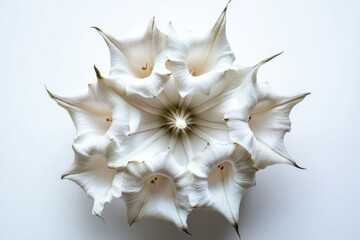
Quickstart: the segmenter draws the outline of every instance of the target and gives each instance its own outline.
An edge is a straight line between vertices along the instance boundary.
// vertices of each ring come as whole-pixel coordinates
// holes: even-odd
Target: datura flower
[[[176,82],[177,87],[181,97],[185,97],[186,95],[196,93],[209,94],[212,87],[224,78],[225,70],[231,66],[235,59],[234,55],[227,40],[225,31],[226,21],[226,7],[211,30],[207,33],[203,35],[187,34],[182,37],[177,36],[170,23],[170,27],[169,36],[171,40],[168,45],[168,51],[171,57],[166,63],[167,67],[171,72]]]
[[[231,144],[223,145],[214,143],[209,145],[190,162],[188,169],[192,172],[194,180],[193,183],[193,188],[189,195],[190,204],[194,207],[200,207],[213,210],[223,215],[234,227],[238,232],[238,223],[240,202],[245,190],[255,184],[255,174],[257,169],[252,166],[251,156],[240,146],[236,144]]]
[[[154,158],[144,162],[139,162],[135,161],[129,162],[127,167],[124,172],[123,187],[123,197],[127,205],[129,222],[132,223],[144,217],[153,217],[166,220],[171,221],[180,229],[187,231],[187,225],[186,220],[188,215],[192,209],[189,202],[188,195],[191,183],[191,176],[185,167],[181,167],[176,161],[173,154],[168,150],[154,156]]]
[[[241,104],[235,106],[225,114],[225,119],[230,129],[230,138],[235,142],[241,145],[251,154],[257,168],[264,168],[270,165],[278,163],[285,163],[293,165],[300,168],[287,152],[284,145],[283,141],[285,133],[290,131],[290,127],[291,123],[289,117],[291,109],[298,103],[304,99],[309,93],[305,93],[283,96],[278,94],[266,83],[257,84],[257,72],[260,66],[279,55],[277,54],[262,61],[250,70],[250,72],[244,80],[240,88],[243,94],[239,96]],[[244,72],[244,68],[236,68],[231,70],[236,78],[236,75],[243,76]]]
[[[165,56],[164,51],[167,39],[165,34],[159,31],[155,23],[154,17],[149,23],[145,33],[139,36],[134,36],[124,40],[118,40],[96,27],[93,27],[101,34],[109,48],[111,63],[110,79],[116,87],[128,94],[138,94],[144,97],[153,97],[159,94],[167,80],[169,79],[170,74],[166,69],[164,65]]]
[[[49,95],[61,106],[65,108],[69,113],[75,125],[77,132],[74,140],[73,147],[75,154],[75,159],[73,164],[68,171],[63,174],[61,178],[71,180],[78,184],[94,201],[93,214],[101,217],[103,208],[105,203],[111,201],[112,197],[119,197],[121,193],[119,190],[120,185],[119,178],[119,174],[117,170],[108,168],[106,159],[103,157],[105,149],[109,141],[109,134],[105,133],[111,131],[116,132],[115,127],[111,125],[111,119],[112,113],[110,107],[106,104],[100,101],[96,101],[94,85],[89,85],[89,93],[79,97],[67,98],[63,98],[48,91]]]
[[[95,67],[97,82],[89,85],[88,93],[78,97],[61,97],[48,91],[51,98],[68,111],[76,127],[76,134],[73,145],[75,156],[74,163],[62,178],[74,181],[94,200],[93,214],[102,217],[104,204],[119,196],[126,202],[129,225],[144,218],[155,218],[173,222],[179,229],[188,233],[187,218],[193,208],[210,209],[223,215],[237,230],[240,202],[245,190],[255,184],[255,172],[276,163],[287,163],[299,167],[286,151],[283,141],[284,136],[290,129],[289,115],[292,108],[308,94],[298,94],[286,96],[279,95],[265,83],[257,83],[257,73],[259,68],[277,55],[264,60],[252,67],[244,67],[233,64],[235,58],[226,36],[226,7],[211,29],[203,35],[188,34],[179,36],[170,24],[165,34],[156,27],[155,19],[151,20],[145,32],[141,35],[119,40],[95,27],[109,46],[111,62],[110,75],[106,77]]]

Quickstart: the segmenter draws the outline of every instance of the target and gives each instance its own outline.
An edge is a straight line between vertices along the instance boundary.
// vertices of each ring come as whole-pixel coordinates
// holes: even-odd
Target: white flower
[[[179,37],[170,24],[167,36],[158,30],[152,18],[144,34],[123,40],[118,40],[96,28],[109,46],[111,61],[110,77],[103,77],[95,66],[97,83],[89,86],[89,94],[73,98],[63,98],[49,92],[50,96],[61,106],[68,110],[76,128],[76,134],[73,146],[75,157],[74,163],[62,177],[77,182],[94,201],[93,214],[101,217],[104,204],[114,197],[122,197],[127,206],[128,220],[130,224],[145,218],[156,218],[173,222],[180,229],[187,232],[187,218],[193,207],[213,210],[221,214],[237,229],[240,202],[245,190],[255,184],[255,172],[274,163],[288,163],[298,166],[286,151],[283,141],[284,136],[290,129],[289,115],[292,108],[308,94],[298,94],[290,96],[277,95],[267,84],[257,84],[256,74],[260,66],[277,55],[264,60],[254,67],[243,67],[233,64],[235,58],[226,37],[226,7],[210,31],[204,35],[199,36],[192,34]]]
[[[94,199],[94,204],[92,214],[102,218],[102,213],[105,203],[111,201],[113,197],[121,197],[121,180],[122,176],[117,170],[108,168],[106,159],[100,156],[92,156],[85,153],[78,149],[76,144],[74,144],[73,147],[75,154],[75,159],[73,165],[62,175],[62,179],[67,179],[73,181],[83,188],[90,198]]]
[[[111,127],[112,117],[112,113],[110,107],[106,104],[95,100],[95,89],[93,85],[89,85],[89,93],[80,97],[66,98],[56,95],[48,91],[49,95],[61,106],[65,108],[69,113],[76,127],[76,134],[73,146],[75,154],[75,159],[72,165],[62,176],[62,178],[71,180],[78,184],[94,201],[93,214],[101,217],[104,204],[111,201],[112,197],[120,197],[121,192],[119,184],[118,170],[108,168],[106,159],[102,156],[109,141],[109,132],[114,131]]]
[[[192,209],[189,202],[188,197],[191,181],[191,176],[184,166],[182,167],[177,164],[170,150],[156,155],[153,159],[143,162],[129,162],[127,167],[124,172],[123,185],[123,198],[127,206],[128,220],[130,224],[143,218],[157,218],[173,222],[179,229],[188,233],[186,220],[188,215]]]
[[[184,97],[190,94],[198,93],[209,94],[212,87],[219,82],[225,77],[225,70],[229,68],[235,59],[235,57],[226,38],[226,15],[227,5],[224,10],[210,31],[203,35],[188,34],[182,37],[178,37],[170,24],[169,38],[170,38],[168,46],[167,53],[169,59],[166,63],[167,67],[171,72],[176,81],[176,85],[181,96]]]
[[[194,180],[193,179],[192,190],[189,195],[190,203],[193,207],[198,207],[213,210],[223,215],[234,227],[238,234],[238,223],[240,202],[245,190],[255,184],[255,176],[256,168],[252,167],[252,161],[250,155],[243,148],[236,144],[229,144],[225,145],[219,144],[210,144],[204,150],[191,160],[188,169],[192,172]]]
[[[102,31],[98,28],[94,27],[103,37],[109,48],[111,60],[111,65],[110,78],[114,83],[115,86],[128,94],[132,94],[136,93],[146,97],[152,97],[157,95],[162,89],[164,85],[169,78],[169,72],[165,69],[164,64],[165,59],[164,50],[167,39],[165,35],[157,29],[154,17],[149,23],[145,33],[140,36],[135,36],[122,40],[118,40]]]
[[[300,168],[287,152],[283,143],[284,135],[290,131],[291,125],[289,115],[292,108],[298,103],[303,100],[308,93],[303,93],[286,96],[279,95],[272,90],[267,83],[257,84],[257,72],[260,66],[261,66],[280,54],[266,59],[256,65],[241,86],[240,104],[233,108],[225,114],[225,118],[230,129],[230,139],[244,147],[251,155],[256,167],[260,169],[276,163],[284,163],[291,164]],[[239,73],[243,75],[242,69]]]

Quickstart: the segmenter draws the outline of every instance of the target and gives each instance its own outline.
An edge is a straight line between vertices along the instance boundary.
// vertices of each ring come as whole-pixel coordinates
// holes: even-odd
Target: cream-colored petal
[[[167,133],[167,129],[163,128],[151,130],[144,132],[135,134],[125,137],[120,141],[113,139],[111,143],[107,149],[106,155],[109,162],[109,166],[113,168],[124,168],[129,161],[143,161],[148,160],[152,158],[160,151],[166,150],[169,142],[169,135],[165,133]]]
[[[240,104],[226,113],[225,118],[230,129],[230,138],[244,147],[252,155],[256,168],[264,168],[270,165],[278,163],[285,163],[299,167],[286,151],[283,141],[285,133],[290,131],[291,123],[289,117],[291,109],[305,97],[308,93],[297,94],[290,96],[282,96],[276,93],[269,87],[267,83],[257,84],[257,71],[260,66],[274,57],[271,57],[263,61],[255,67],[252,73],[252,77],[245,81],[240,89],[242,94],[240,100]]]
[[[83,148],[82,144],[74,144],[73,147],[75,154],[75,160],[71,167],[62,175],[62,179],[67,179],[72,181],[79,185],[87,194],[90,198],[94,200],[93,214],[102,218],[102,211],[106,202],[110,202],[113,197],[121,197],[121,182],[120,173],[116,170],[108,168],[106,159],[98,155],[92,156],[87,153],[87,147]]]
[[[118,118],[114,120],[114,128],[116,125],[118,134],[114,136],[106,150],[105,156],[107,157],[109,166],[113,168],[124,168],[129,161],[143,161],[151,159],[156,153],[167,150],[170,136],[168,127],[164,126],[163,110],[159,110],[159,108],[153,107],[147,103],[140,97],[130,97],[124,96],[123,100],[126,101],[126,106],[117,108],[119,111],[118,115],[114,109],[114,115],[119,116]]]
[[[112,118],[110,119],[112,123],[109,129],[108,134],[110,138],[114,138],[123,139],[129,134],[137,129],[139,125],[141,116],[137,108],[127,101],[126,96],[122,93],[117,91],[117,90],[109,79],[105,78],[100,74],[99,70],[95,67],[96,72],[98,81],[97,82],[97,99],[102,99],[107,102],[110,107],[112,111]]]
[[[191,207],[188,200],[188,192],[191,182],[191,176],[184,167],[179,166],[176,162],[170,151],[166,151],[158,154],[151,160],[143,162],[129,162],[123,174],[123,187],[122,196],[127,206],[128,216],[128,220],[130,224],[145,218],[156,218],[173,222],[180,230],[187,231],[187,226],[186,219],[191,210]]]
[[[109,128],[112,122],[110,121],[112,114],[111,110],[109,106],[101,102],[96,101],[94,94],[94,87],[90,85],[88,94],[84,94],[78,97],[61,97],[47,90],[51,98],[57,102],[60,106],[66,109],[69,113],[73,121],[76,128],[76,135],[75,139],[84,137],[91,138],[95,138],[102,135],[106,133]]]
[[[224,109],[234,108],[239,100],[239,89],[244,82],[250,77],[254,67],[245,67],[238,65],[234,65],[225,70],[225,77],[222,78],[220,82],[218,82],[212,86],[208,95],[198,95],[194,98],[192,100],[189,107],[192,109],[196,109],[195,112],[197,114],[209,110],[222,111],[221,118],[225,112]]]
[[[243,148],[236,144],[210,144],[189,163],[188,168],[192,173],[193,177],[192,190],[189,195],[190,204],[195,207],[213,210],[223,215],[237,230],[240,202],[245,190],[255,184],[255,175],[256,169],[251,165],[253,164],[249,154]]]
[[[120,40],[116,39],[110,35],[102,31],[98,28],[95,28],[103,37],[109,48],[111,60],[111,67],[109,80],[114,82],[113,84],[120,90],[127,94],[138,94],[144,97],[154,97],[163,89],[164,85],[169,78],[169,72],[165,69],[164,64],[166,58],[164,54],[164,50],[166,43],[166,35],[159,31],[155,23],[154,17],[150,22],[144,34],[140,36],[129,37],[128,39]]]
[[[170,70],[175,79],[178,90],[181,96],[184,97],[190,94],[199,93],[206,95],[210,93],[211,88],[225,77],[225,72],[231,65],[235,59],[228,42],[226,38],[226,7],[213,27],[208,33],[202,36],[187,35],[183,38],[180,38],[173,30],[171,26],[169,29],[169,39],[167,51],[167,55],[169,59],[166,63],[166,67]]]
[[[198,76],[193,76],[190,74],[186,63],[181,62],[177,61],[169,60],[166,63],[167,68],[172,72],[172,74],[176,80],[176,84],[179,92],[182,97],[184,97],[190,94],[199,93],[205,95],[209,95],[212,87],[224,78],[225,74],[225,70],[207,72]]]

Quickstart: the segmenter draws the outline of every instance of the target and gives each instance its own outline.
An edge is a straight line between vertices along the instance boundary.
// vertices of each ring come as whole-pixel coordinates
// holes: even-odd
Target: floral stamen
[[[156,185],[156,181],[158,180],[158,177],[155,176],[151,181],[150,183]]]
[[[141,68],[141,69],[145,71],[145,69],[146,71],[148,67],[148,63],[146,63],[146,65]]]
[[[190,114],[183,109],[181,108],[182,109],[175,108],[177,109],[169,110],[169,112],[165,117],[168,125],[170,129],[177,131],[183,131],[187,129],[191,123],[192,123]]]

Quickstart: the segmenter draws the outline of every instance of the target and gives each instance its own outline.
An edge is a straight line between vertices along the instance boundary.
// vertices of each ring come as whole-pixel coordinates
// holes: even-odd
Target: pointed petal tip
[[[55,100],[56,101],[64,101],[61,97],[53,93],[48,89],[46,85],[44,85],[45,88],[47,92],[51,99]]]
[[[150,20],[148,26],[148,27],[153,30],[155,27],[156,29],[155,16],[153,16]]]
[[[171,21],[170,20],[167,26],[168,35],[173,34],[175,34],[175,31],[173,25]],[[169,36],[168,37],[169,39]]]
[[[97,211],[93,211],[93,213],[92,214],[97,217],[101,219],[103,222],[104,223],[105,223],[104,216],[103,218],[102,213],[98,213]]]
[[[306,170],[306,168],[299,166],[296,162],[292,162],[292,165],[297,168],[302,170]]]
[[[50,97],[50,98],[54,99],[55,97],[55,95],[49,90],[45,84],[44,85],[44,86],[47,92]]]
[[[276,54],[261,61],[253,67],[252,66],[252,70],[254,74],[252,79],[253,83],[256,83],[257,81],[257,72],[260,67],[266,63],[270,61],[276,57],[282,54],[284,51],[281,52]]]
[[[229,5],[231,1],[232,0],[229,0],[222,12],[216,22],[214,26],[212,27],[216,29],[216,28],[220,28],[226,20],[226,13]]]
[[[180,229],[187,234],[189,235],[193,235],[185,228]]]
[[[94,65],[94,69],[97,77],[99,79],[103,79],[103,78],[100,72],[96,66],[97,65]]]
[[[311,92],[306,92],[308,93],[304,93],[303,96],[305,97],[311,94]]]
[[[240,240],[241,238],[240,233],[238,228],[238,224],[236,221],[233,225],[234,229],[236,232],[239,238]]]
[[[281,52],[280,52],[274,55],[263,60],[254,67],[258,67],[270,61],[276,57],[282,54],[284,51],[283,51]]]
[[[65,173],[61,175],[61,180],[68,179],[68,176],[72,174],[70,171],[69,173]]]
[[[311,94],[310,92],[305,92],[307,93],[300,93],[295,96],[297,96],[296,99],[299,99],[301,101],[307,96]]]
[[[135,221],[135,219],[134,219],[130,222],[129,223],[130,228],[131,227]]]
[[[91,26],[90,28],[92,28],[98,31],[98,32],[102,32],[103,31],[99,28],[95,26]]]
[[[223,12],[226,12],[228,8],[228,7],[232,0],[229,0],[224,9]]]

